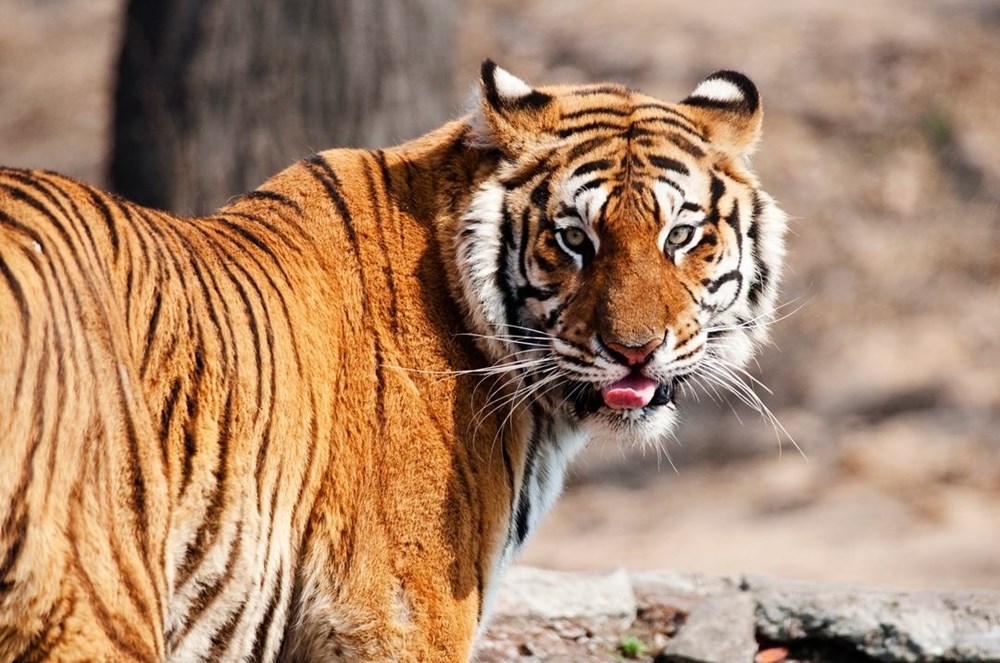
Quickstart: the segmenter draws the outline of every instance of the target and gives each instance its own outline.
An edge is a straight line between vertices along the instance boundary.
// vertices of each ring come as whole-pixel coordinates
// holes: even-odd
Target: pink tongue
[[[630,375],[606,387],[602,388],[601,393],[605,404],[609,407],[615,409],[632,409],[646,406],[653,399],[657,386],[657,382],[641,375]]]

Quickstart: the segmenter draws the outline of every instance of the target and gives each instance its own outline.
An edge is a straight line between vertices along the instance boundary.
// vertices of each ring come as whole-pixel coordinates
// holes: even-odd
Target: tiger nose
[[[650,340],[641,346],[627,345],[615,342],[611,342],[605,341],[605,345],[615,353],[626,360],[626,364],[630,366],[644,364],[655,350],[662,345],[665,337],[661,336]]]

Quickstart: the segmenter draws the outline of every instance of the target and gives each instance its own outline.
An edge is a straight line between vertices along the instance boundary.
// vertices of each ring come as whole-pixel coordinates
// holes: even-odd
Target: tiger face
[[[498,151],[497,173],[480,188],[468,210],[457,250],[463,269],[463,288],[477,329],[496,361],[517,368],[519,388],[588,433],[652,443],[668,433],[675,419],[677,394],[681,384],[695,376],[741,391],[745,380],[739,373],[772,316],[783,251],[784,216],[748,170],[746,158],[759,137],[762,115],[759,93],[748,79],[734,72],[719,72],[706,79],[681,104],[667,104],[619,86],[533,88],[489,62],[483,67],[482,102],[473,122],[477,142]]]

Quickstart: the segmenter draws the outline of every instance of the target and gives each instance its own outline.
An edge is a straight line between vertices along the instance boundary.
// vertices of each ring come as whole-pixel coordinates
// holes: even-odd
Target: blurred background
[[[865,3],[636,0],[299,0],[280,3],[267,0],[0,0],[0,164],[55,169],[154,205],[185,213],[206,211],[310,152],[339,145],[384,145],[409,139],[461,112],[484,55],[536,83],[622,81],[667,100],[683,98],[704,75],[721,68],[739,69],[755,80],[765,96],[765,137],[754,163],[764,183],[792,217],[782,314],[753,372],[772,390],[761,395],[802,450],[732,398],[688,400],[683,424],[664,455],[594,444],[577,464],[565,495],[529,545],[521,562],[559,569],[660,568],[717,573],[754,573],[911,587],[1000,589],[1000,3],[995,0],[871,0]]]

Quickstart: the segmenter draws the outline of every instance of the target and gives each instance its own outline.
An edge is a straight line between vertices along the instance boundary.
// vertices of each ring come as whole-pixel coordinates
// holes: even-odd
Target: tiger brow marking
[[[704,142],[706,139],[703,133],[689,117],[676,109],[665,104],[652,102],[644,102],[634,106],[635,110],[654,109],[678,119],[687,124],[684,128],[696,136]]]
[[[590,86],[571,91],[570,96],[588,96],[606,94],[606,95],[623,97],[628,95],[628,89],[620,85],[598,85],[594,86]]]
[[[577,111],[565,114],[561,116],[561,121],[567,121],[580,118],[589,115],[610,115],[622,117],[628,116],[630,112],[619,108],[609,107],[593,107],[581,109]]]
[[[501,182],[507,191],[520,187],[534,179],[540,174],[552,170],[549,163],[554,151],[549,150],[537,156],[534,160]]]
[[[565,128],[558,131],[559,138],[565,138],[575,134],[588,132],[603,129],[621,132],[628,130],[625,125],[601,121],[595,121],[588,123]]]
[[[684,175],[689,175],[689,170],[686,165],[674,159],[658,155],[653,155],[651,154],[646,157],[652,165],[663,170],[669,170]]]
[[[572,161],[589,152],[604,146],[613,139],[609,136],[597,136],[578,144],[571,149],[567,156],[567,160]]]
[[[613,162],[608,159],[598,159],[583,164],[576,168],[570,176],[571,179],[599,170],[607,170],[613,166]]]
[[[663,175],[659,175],[656,179],[661,182],[669,186],[675,190],[680,194],[683,199],[685,193],[681,186],[677,182],[670,178]]]

